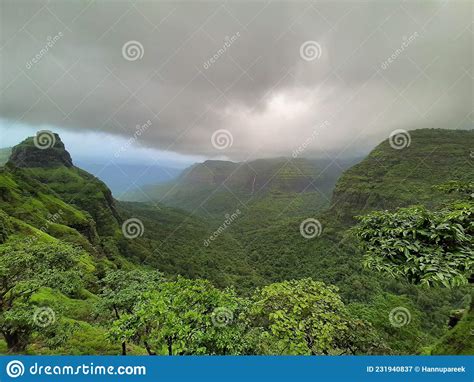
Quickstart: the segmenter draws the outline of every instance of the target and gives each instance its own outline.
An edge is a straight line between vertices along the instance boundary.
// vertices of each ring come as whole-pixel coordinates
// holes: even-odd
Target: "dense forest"
[[[134,191],[117,201],[105,183],[75,165],[58,134],[52,147],[38,148],[32,136],[9,150],[0,169],[0,349],[1,353],[51,354],[140,354],[161,355],[220,354],[296,354],[300,355],[385,354],[473,354],[474,307],[472,286],[474,259],[474,131],[424,129],[411,131],[411,145],[400,149],[387,140],[379,144],[364,160],[335,163],[324,159],[278,158],[239,163],[214,160],[195,165],[167,184],[145,188],[146,197]]]

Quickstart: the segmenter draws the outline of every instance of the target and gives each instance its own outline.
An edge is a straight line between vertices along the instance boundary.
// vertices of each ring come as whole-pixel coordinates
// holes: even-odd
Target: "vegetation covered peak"
[[[23,168],[49,168],[61,166],[69,167],[73,167],[72,159],[63,142],[58,134],[47,131],[40,131],[33,137],[29,137],[17,145],[12,148],[11,154],[7,164]]]
[[[398,137],[393,136],[379,144],[365,159],[345,172],[337,182],[332,201],[334,213],[348,223],[354,223],[354,217],[375,210],[388,210],[418,204],[433,208],[437,207],[446,201],[447,195],[435,187],[449,180],[458,181],[468,181],[474,179],[474,159],[472,155],[474,144],[474,130],[419,129],[401,133]]]

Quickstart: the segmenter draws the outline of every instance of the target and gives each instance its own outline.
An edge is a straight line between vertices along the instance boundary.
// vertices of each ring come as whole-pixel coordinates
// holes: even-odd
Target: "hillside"
[[[339,288],[338,293],[350,316],[370,324],[388,353],[409,354],[431,351],[438,354],[470,352],[462,338],[472,325],[472,314],[465,313],[459,325],[449,333],[447,323],[453,309],[465,309],[468,289],[423,288],[364,269],[362,265],[362,254],[351,231],[357,216],[379,209],[393,209],[420,203],[432,209],[453,200],[457,196],[444,193],[434,187],[452,180],[473,180],[474,174],[470,153],[474,143],[473,131],[415,130],[410,147],[400,150],[393,149],[387,141],[381,143],[362,161],[348,170],[337,180],[342,168],[322,161],[303,159],[289,161],[283,158],[259,160],[246,164],[218,161],[210,161],[192,166],[175,182],[169,185],[163,202],[120,202],[114,199],[108,185],[77,166],[56,134],[54,147],[43,149],[36,148],[32,137],[13,147],[9,160],[0,170],[0,256],[17,253],[22,256],[31,249],[36,255],[52,248],[54,253],[77,251],[80,260],[71,273],[84,272],[85,285],[73,293],[59,288],[43,288],[31,297],[34,304],[57,306],[65,321],[81,327],[82,333],[55,350],[42,340],[34,340],[28,351],[36,353],[118,354],[121,344],[108,342],[105,337],[111,327],[94,311],[101,303],[100,291],[110,271],[138,272],[140,284],[144,283],[140,271],[156,269],[173,281],[179,274],[191,279],[204,278],[219,288],[233,287],[239,297],[248,297],[268,284],[311,278]],[[387,318],[392,310],[404,306],[411,314],[411,324],[401,329],[394,328]],[[301,223],[307,219],[317,219],[322,227],[313,238],[308,238],[300,233]],[[122,225],[131,219],[137,223],[131,237]],[[145,351],[128,344],[129,353],[136,354]],[[158,193],[160,187],[151,187]]]
[[[12,218],[18,219],[19,223],[39,230],[46,225],[48,235],[76,244],[80,244],[89,252],[106,257],[117,265],[130,261],[151,266],[159,266],[161,271],[172,275],[180,274],[190,277],[203,277],[211,279],[222,286],[238,283],[244,279],[253,279],[253,271],[246,265],[233,240],[224,235],[217,245],[209,248],[202,244],[213,232],[205,222],[182,211],[156,204],[151,205],[116,202],[109,189],[103,182],[80,168],[75,167],[59,136],[55,135],[55,147],[41,150],[34,146],[33,138],[29,138],[13,148],[11,156],[5,167],[0,169],[0,208]],[[127,241],[122,231],[122,224],[129,218],[140,219],[144,228],[143,236]],[[49,222],[51,216],[59,216],[53,224]],[[249,286],[245,281],[240,286]]]
[[[303,203],[303,208],[292,213],[284,212],[268,198],[261,199],[268,202],[270,208],[279,212],[266,215],[259,210],[250,208],[248,214],[252,217],[247,219],[245,214],[231,226],[230,232],[242,242],[251,264],[269,282],[301,277],[312,277],[338,286],[345,301],[371,306],[375,309],[387,309],[406,304],[402,299],[397,302],[398,296],[405,296],[415,304],[412,313],[419,309],[425,320],[420,323],[424,331],[436,337],[445,330],[451,304],[457,306],[467,290],[451,291],[444,289],[424,290],[406,283],[402,280],[392,280],[362,268],[362,256],[349,230],[356,222],[355,217],[379,209],[394,209],[420,203],[432,207],[454,200],[456,196],[440,191],[435,187],[451,180],[474,180],[474,170],[470,151],[474,144],[474,131],[416,130],[411,132],[412,144],[408,148],[401,150],[393,149],[387,140],[381,143],[363,161],[346,171],[337,182],[329,210],[312,209]],[[308,218],[317,219],[321,224],[321,234],[314,239],[308,240],[301,236],[299,231],[301,222]],[[389,292],[381,301],[380,291]],[[387,327],[387,336],[393,335],[391,327]],[[435,299],[436,303],[427,303],[427,299]],[[368,313],[366,306],[367,317],[374,317],[374,313]],[[292,204],[299,205],[296,198]],[[423,339],[425,345],[431,340]],[[266,220],[269,215],[272,219]]]
[[[45,150],[34,146],[33,138],[29,138],[14,147],[6,165],[0,168],[0,255],[20,253],[26,249],[39,250],[45,245],[60,251],[80,250],[86,287],[73,295],[61,290],[41,289],[30,298],[32,302],[40,306],[54,306],[56,311],[61,313],[61,325],[70,325],[81,330],[81,336],[76,334],[54,351],[67,354],[117,354],[119,348],[105,339],[105,330],[96,321],[94,309],[98,302],[96,294],[99,289],[98,281],[106,272],[116,269],[131,271],[138,269],[158,269],[167,275],[208,278],[220,286],[236,285],[246,290],[259,283],[252,269],[247,265],[234,240],[224,235],[216,246],[209,248],[203,245],[203,241],[211,235],[212,231],[203,221],[182,211],[159,205],[120,203],[114,200],[108,187],[98,179],[74,165],[60,138],[56,134],[54,146]],[[122,224],[129,218],[139,219],[143,227],[140,237],[126,238]],[[40,341],[27,351],[34,353],[48,353],[47,344]],[[131,345],[128,350],[136,355],[142,352]],[[4,322],[3,312],[0,316],[0,323]]]
[[[327,205],[334,185],[341,172],[350,165],[352,161],[334,162],[328,159],[312,160],[301,158],[294,159],[286,158],[277,158],[273,159],[260,159],[248,162],[236,162],[209,160],[192,166],[187,169],[174,181],[161,185],[152,185],[144,187],[140,191],[131,192],[123,196],[124,200],[142,201],[153,200],[201,214],[221,215],[243,207],[253,208],[254,204],[268,197],[273,198],[276,202],[286,206],[297,197],[304,198],[306,205],[312,208],[321,208]]]
[[[459,130],[423,129],[410,131],[411,145],[402,149],[395,149],[390,146],[389,140],[384,141],[373,150],[363,161],[346,171],[337,182],[334,193],[331,212],[347,222],[353,222],[354,216],[374,210],[392,209],[417,204],[422,204],[433,209],[440,204],[449,200],[446,194],[433,187],[451,180],[468,181],[474,179],[474,159],[471,154],[474,146],[474,130]]]

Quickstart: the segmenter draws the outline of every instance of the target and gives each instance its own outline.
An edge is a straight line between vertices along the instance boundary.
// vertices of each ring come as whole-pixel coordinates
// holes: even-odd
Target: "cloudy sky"
[[[2,0],[0,46],[0,146],[8,146],[41,129],[60,131],[72,153],[109,158],[120,151],[122,159],[152,158],[182,163],[211,158],[238,160],[275,156],[291,156],[295,149],[304,147],[304,155],[310,157],[348,157],[365,153],[395,130],[433,127],[471,129],[473,125],[473,6],[471,1],[341,1],[323,2],[291,1],[220,2],[104,1],[14,1]]]

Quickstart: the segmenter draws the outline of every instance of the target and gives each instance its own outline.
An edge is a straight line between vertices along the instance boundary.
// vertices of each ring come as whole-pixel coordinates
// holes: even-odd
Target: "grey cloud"
[[[473,90],[472,75],[472,3],[459,1],[339,2],[153,2],[69,1],[31,2],[3,1],[1,5],[1,96],[0,117],[9,119],[11,130],[19,122],[35,125],[50,124],[77,131],[102,131],[129,137],[137,126],[150,119],[154,122],[141,143],[154,148],[211,157],[224,156],[237,160],[261,156],[290,155],[324,120],[330,123],[308,147],[305,156],[351,155],[368,149],[398,128],[411,129],[423,127],[472,128]],[[233,135],[233,146],[223,151],[216,150],[211,143],[212,132],[227,128]],[[311,39],[321,45],[321,58],[311,61],[300,58],[300,45]],[[122,45],[131,40],[138,41],[144,49],[142,58],[131,62],[122,56]],[[62,36],[44,53],[42,49],[61,32]],[[40,58],[27,69],[27,65],[38,54]],[[222,54],[223,45],[237,35]],[[213,57],[217,57],[208,68],[204,64]],[[391,58],[392,62],[384,68],[380,65]]]

